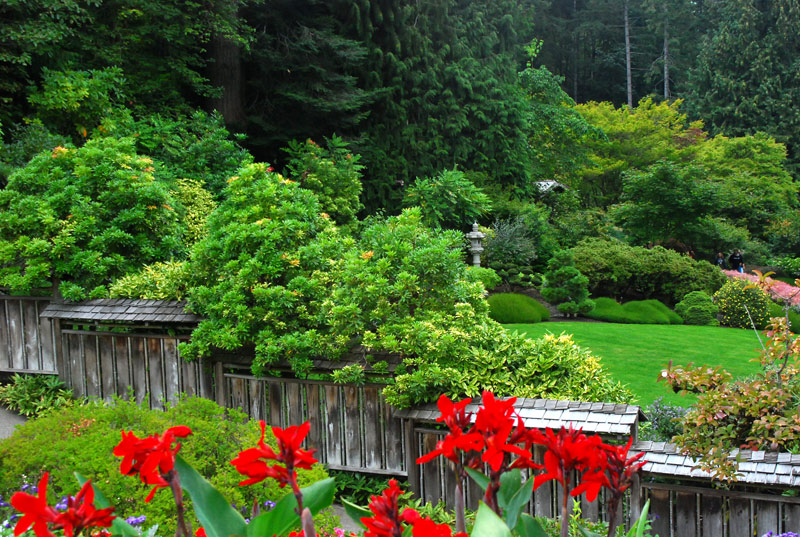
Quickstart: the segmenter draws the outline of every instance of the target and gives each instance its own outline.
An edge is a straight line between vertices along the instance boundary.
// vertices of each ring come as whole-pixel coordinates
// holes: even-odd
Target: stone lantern
[[[470,242],[470,252],[473,256],[473,266],[480,267],[480,254],[485,250],[482,246],[482,241],[486,235],[479,231],[477,222],[472,225],[472,231],[466,234],[466,236]]]

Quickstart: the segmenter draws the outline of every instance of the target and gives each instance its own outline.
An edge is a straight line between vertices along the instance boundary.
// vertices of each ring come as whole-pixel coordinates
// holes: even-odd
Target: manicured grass
[[[746,376],[758,372],[760,365],[749,360],[757,358],[760,347],[756,335],[752,330],[718,327],[679,325],[644,325],[605,323],[567,322],[553,322],[536,324],[514,324],[504,325],[511,330],[516,330],[532,338],[537,338],[549,332],[557,335],[563,333],[572,334],[577,344],[590,350],[601,359],[604,366],[614,378],[623,382],[638,396],[640,405],[645,406],[660,397],[673,404],[687,405],[693,403],[694,397],[675,394],[662,383],[656,382],[660,372],[671,359],[676,364],[685,365],[692,361],[695,365],[723,366],[737,376]]]
[[[542,304],[533,298],[526,295],[515,293],[498,293],[489,296],[488,301],[490,309],[489,314],[491,318],[501,323],[537,323],[541,321],[550,319],[550,314],[547,308]]]

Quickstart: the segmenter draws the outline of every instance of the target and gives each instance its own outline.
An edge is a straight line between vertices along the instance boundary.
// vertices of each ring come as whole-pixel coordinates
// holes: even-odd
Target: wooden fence
[[[51,299],[44,297],[19,297],[3,296],[0,302],[0,372],[37,373],[57,374],[55,344],[56,320],[40,318],[39,314],[49,303]]]
[[[158,333],[132,333],[63,329],[60,321],[38,316],[48,302],[48,298],[0,296],[0,371],[10,371],[58,374],[78,395],[104,398],[131,396],[153,408],[162,408],[165,402],[175,402],[181,393],[215,399],[222,407],[241,408],[255,419],[263,419],[269,424],[284,427],[309,420],[312,426],[306,445],[318,449],[317,456],[328,468],[407,477],[411,488],[425,501],[454,503],[455,478],[442,457],[418,467],[415,458],[434,449],[444,433],[416,420],[398,417],[381,396],[382,384],[344,385],[324,381],[274,377],[254,378],[248,368],[221,355],[208,363],[183,361],[177,346],[189,337]],[[758,493],[714,490],[706,487],[652,483],[644,475],[640,492],[627,500],[616,516],[627,523],[638,516],[638,507],[650,498],[654,532],[663,537],[758,537],[768,532],[797,531],[800,527],[800,498]],[[528,509],[531,514],[548,517],[558,516],[562,493],[553,481],[536,490]],[[592,520],[605,520],[602,494],[598,502],[581,501],[582,517]],[[470,482],[466,487],[467,504],[475,507],[482,493]],[[534,455],[541,462],[541,450]]]
[[[244,368],[217,363],[216,378],[224,379],[216,385],[218,405],[234,408],[240,407],[254,419],[262,419],[271,425],[282,427],[311,421],[311,429],[307,441],[308,445],[318,450],[317,458],[331,469],[356,471],[403,476],[407,475],[402,420],[394,417],[392,407],[385,403],[381,394],[382,385],[372,384],[361,386],[335,384],[329,381],[270,378],[255,378]]]
[[[155,334],[137,334],[71,330],[60,330],[59,376],[79,396],[97,397],[108,400],[113,396],[128,397],[129,393],[138,403],[147,403],[150,408],[163,408],[164,402],[176,402],[181,394],[194,395],[209,398],[213,397],[211,371],[201,362],[187,362],[180,357],[178,344],[187,337]]]
[[[771,494],[718,490],[702,487],[653,483],[643,483],[644,500],[651,499],[650,510],[653,532],[661,537],[760,537],[771,531],[775,534],[800,530],[800,498]]]

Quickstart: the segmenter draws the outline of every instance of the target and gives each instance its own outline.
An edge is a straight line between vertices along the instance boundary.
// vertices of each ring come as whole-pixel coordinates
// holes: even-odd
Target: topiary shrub
[[[57,411],[19,426],[11,437],[0,441],[0,496],[7,498],[9,493],[19,489],[23,481],[33,484],[45,470],[50,472],[50,491],[54,497],[75,493],[78,487],[73,472],[78,472],[93,480],[116,508],[115,514],[122,517],[146,515],[147,525],[160,524],[159,535],[175,533],[174,502],[169,491],[159,491],[150,503],[143,502],[151,488],[134,477],[122,475],[119,470],[120,460],[112,455],[113,447],[121,440],[121,430],[131,430],[138,436],[161,434],[166,428],[177,425],[188,425],[194,433],[183,441],[180,454],[221,492],[229,502],[242,507],[252,506],[254,502],[275,501],[291,491],[287,488],[281,489],[273,479],[247,487],[238,487],[242,477],[229,462],[242,450],[255,446],[260,434],[259,425],[241,412],[222,408],[212,401],[200,398],[187,398],[163,412],[148,410],[131,402],[119,400],[109,403],[95,401]],[[302,487],[328,477],[320,464],[311,471],[298,471]],[[268,429],[266,441],[275,448],[276,444]],[[197,521],[193,520],[193,527],[198,527]]]
[[[503,324],[518,323],[534,323],[549,320],[550,316],[549,310],[538,301],[526,295],[515,293],[499,293],[488,296],[488,300],[489,305],[489,316],[496,321]]]
[[[713,302],[712,297],[701,291],[693,291],[685,296],[682,301],[676,304],[675,311],[683,320],[685,324],[705,326],[718,326],[719,322],[717,316],[719,309]]]
[[[734,278],[728,280],[714,295],[714,300],[718,307],[721,318],[721,324],[725,326],[744,328],[751,328],[751,318],[757,329],[765,328],[769,318],[769,306],[770,300],[766,293],[749,282],[739,278]]]
[[[588,280],[574,265],[572,255],[569,251],[563,250],[556,253],[548,263],[543,286],[541,291],[543,296],[548,302],[557,305],[558,310],[567,315],[585,314],[593,309],[595,303],[589,299]]]
[[[664,304],[656,300],[632,301],[621,305],[613,299],[603,297],[595,299],[595,308],[585,316],[594,319],[609,322],[632,324],[681,324],[682,320],[679,315],[672,311]]]

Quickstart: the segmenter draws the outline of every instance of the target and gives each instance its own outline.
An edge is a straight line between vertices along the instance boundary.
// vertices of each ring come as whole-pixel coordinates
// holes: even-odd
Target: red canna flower
[[[389,482],[389,487],[382,492],[381,496],[372,496],[369,508],[373,512],[373,517],[365,517],[361,518],[361,522],[368,528],[363,537],[401,537],[403,530],[401,522],[401,518],[398,511],[398,499],[402,492],[398,485],[396,480],[392,479]],[[404,518],[411,520],[415,519],[414,515],[419,516],[415,511],[408,509],[408,516],[404,510]]]
[[[141,439],[135,436],[132,431],[127,433],[122,432],[122,440],[113,450],[114,455],[123,458],[120,467],[121,473],[125,475],[139,475],[142,482],[154,486],[144,502],[149,502],[158,489],[170,486],[165,478],[174,470],[175,456],[180,448],[180,444],[172,445],[178,438],[182,438],[191,434],[191,428],[184,426],[177,426],[167,429],[163,435],[154,435]]]
[[[195,537],[207,537],[205,529],[202,527],[198,527],[198,528],[195,532]]]
[[[459,452],[480,451],[483,447],[483,438],[480,434],[472,432],[467,433],[463,432],[471,428],[470,415],[466,414],[465,408],[470,402],[469,398],[454,404],[446,395],[442,394],[437,403],[440,413],[436,421],[445,423],[450,430],[443,440],[437,442],[436,449],[418,458],[416,464],[423,464],[441,455],[455,463],[460,464]]]
[[[626,490],[631,486],[634,475],[639,473],[647,461],[642,460],[643,452],[629,458],[628,453],[634,438],[630,437],[628,443],[624,446],[602,445],[603,452],[606,458],[606,465],[604,474],[605,480],[604,484],[609,490],[609,495],[606,506],[609,513],[615,513]],[[616,517],[611,516],[608,520],[616,522]]]
[[[412,526],[412,537],[467,537],[467,533],[458,533],[454,536],[449,525],[445,524],[436,524],[431,518],[419,518]]]
[[[63,529],[65,536],[70,537],[78,534],[84,529],[90,527],[97,527],[106,528],[110,527],[115,516],[111,514],[115,509],[111,507],[98,510],[94,504],[94,490],[88,480],[76,496],[67,498],[67,510],[59,514],[54,522],[56,529]]]
[[[548,448],[544,456],[544,466],[536,465],[546,472],[535,477],[534,488],[538,488],[541,484],[550,480],[555,480],[559,482],[565,492],[569,491],[574,496],[587,491],[587,501],[594,501],[602,485],[597,472],[605,469],[605,461],[601,449],[602,442],[599,436],[588,437],[579,430],[575,430],[570,426],[569,430],[563,427],[556,435],[549,427],[544,434],[537,430],[529,431],[533,442],[544,445]],[[577,471],[586,482],[570,491],[572,471]]]
[[[18,536],[25,532],[32,526],[37,537],[55,537],[48,527],[48,523],[53,523],[56,519],[58,515],[57,511],[47,505],[46,493],[49,474],[45,472],[39,483],[37,488],[38,496],[34,496],[24,492],[16,492],[11,498],[10,502],[13,507],[24,515],[18,521],[14,529],[14,535]]]
[[[482,405],[476,416],[475,428],[482,434],[486,448],[482,455],[481,460],[489,465],[493,472],[499,472],[507,461],[506,454],[512,454],[530,460],[531,452],[515,445],[516,441],[528,435],[518,435],[512,440],[511,434],[516,424],[521,431],[526,431],[520,419],[515,420],[516,413],[514,407],[515,397],[504,400],[496,399],[491,392],[485,391],[482,397]]]
[[[310,422],[306,422],[300,426],[291,426],[285,429],[277,427],[272,427],[272,431],[278,442],[279,452],[277,453],[268,445],[264,441],[266,423],[261,419],[260,424],[262,433],[257,447],[251,448],[241,452],[231,462],[240,474],[249,478],[239,483],[243,486],[257,483],[271,477],[277,480],[281,488],[296,481],[296,469],[310,469],[317,461],[313,456],[314,450],[302,450],[301,446],[310,429]],[[271,465],[267,464],[266,460],[274,460],[285,465],[275,464]]]

